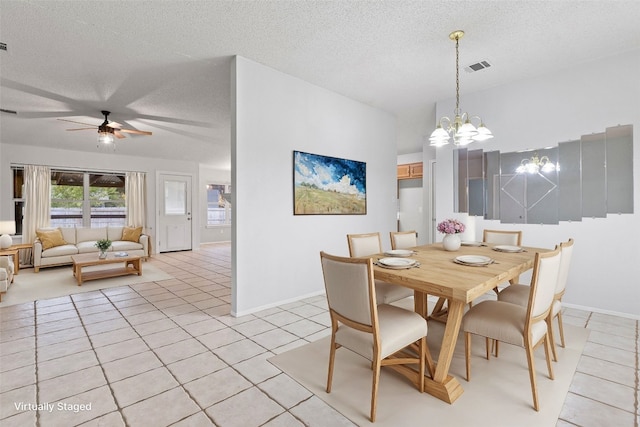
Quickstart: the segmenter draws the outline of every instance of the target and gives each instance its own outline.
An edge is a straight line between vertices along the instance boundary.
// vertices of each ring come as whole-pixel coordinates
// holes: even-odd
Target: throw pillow
[[[140,237],[142,233],[142,227],[124,227],[123,229],[122,236],[122,240],[125,241],[139,242]]]
[[[50,248],[67,244],[63,237],[60,229],[56,229],[54,230],[40,231],[36,231],[37,236],[42,244],[43,250],[46,250]]]

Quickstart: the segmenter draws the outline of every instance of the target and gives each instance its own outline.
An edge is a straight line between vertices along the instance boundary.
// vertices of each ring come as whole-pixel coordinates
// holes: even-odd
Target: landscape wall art
[[[294,150],[293,155],[294,195],[294,215],[361,215],[366,214],[366,163],[362,162],[307,153]]]

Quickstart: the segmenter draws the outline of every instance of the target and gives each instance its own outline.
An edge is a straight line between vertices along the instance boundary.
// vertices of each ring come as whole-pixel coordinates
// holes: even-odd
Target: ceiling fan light
[[[106,132],[99,132],[98,141],[99,143],[104,144],[112,144],[114,141],[114,136],[112,133]]]

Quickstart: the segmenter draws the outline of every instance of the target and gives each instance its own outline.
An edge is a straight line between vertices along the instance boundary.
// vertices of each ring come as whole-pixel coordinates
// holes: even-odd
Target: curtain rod
[[[41,166],[45,166],[50,168],[54,170],[73,171],[91,173],[120,173],[133,172],[148,173],[145,171],[137,171],[125,170],[127,171],[120,170],[98,169],[87,170],[86,168],[79,168],[62,166],[58,166],[37,164],[30,164],[10,163],[10,168],[18,167],[23,168],[27,165]]]

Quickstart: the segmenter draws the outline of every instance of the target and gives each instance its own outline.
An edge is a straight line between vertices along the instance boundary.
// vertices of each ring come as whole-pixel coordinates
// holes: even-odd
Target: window
[[[207,187],[207,226],[230,225],[231,221],[230,185],[222,184],[209,184]]]
[[[125,188],[125,175],[121,173],[112,173],[51,170],[51,209],[50,226],[55,227],[104,227],[108,225],[122,226],[126,225]],[[24,213],[24,169],[16,166],[13,170],[16,233],[21,235]]]

